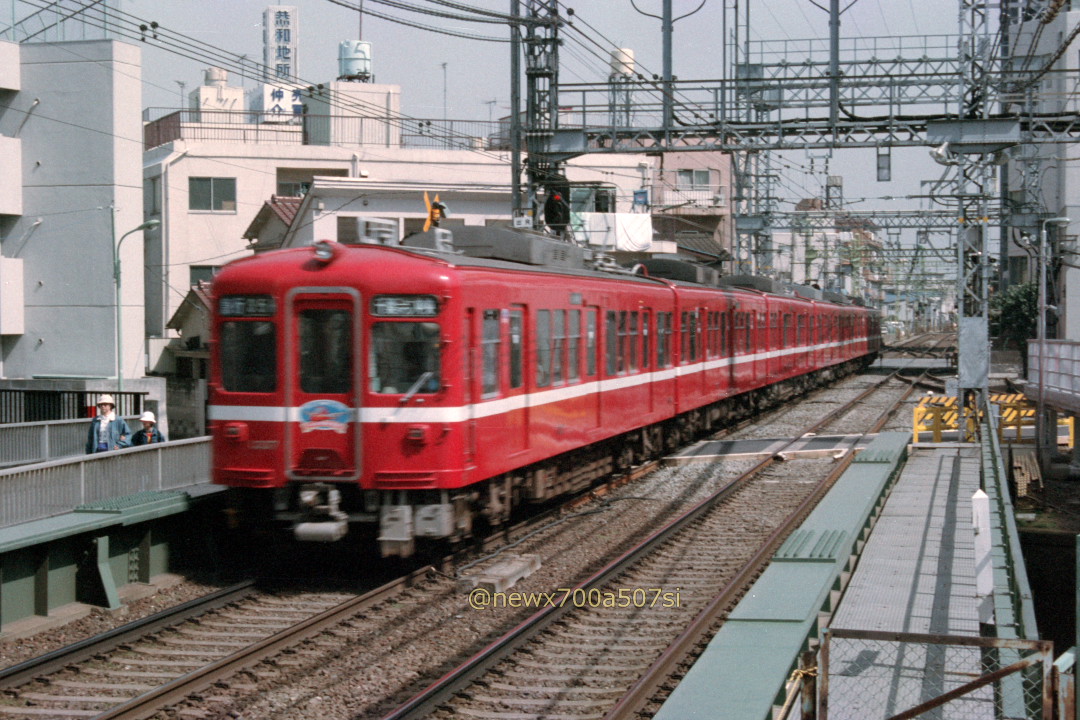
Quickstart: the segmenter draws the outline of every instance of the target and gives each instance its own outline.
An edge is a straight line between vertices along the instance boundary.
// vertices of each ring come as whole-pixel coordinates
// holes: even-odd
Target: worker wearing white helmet
[[[156,418],[153,412],[145,411],[140,418],[143,429],[137,432],[134,436],[132,442],[133,446],[139,446],[154,443],[165,442],[165,438],[156,425]]]
[[[131,431],[126,422],[115,411],[115,401],[112,395],[105,394],[98,397],[97,408],[97,414],[90,425],[86,445],[87,454],[114,450],[130,446]]]

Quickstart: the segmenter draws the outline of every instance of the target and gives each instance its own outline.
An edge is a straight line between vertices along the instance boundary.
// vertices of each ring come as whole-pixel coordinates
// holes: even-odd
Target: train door
[[[508,395],[522,402],[512,401],[509,405],[512,409],[506,414],[507,440],[507,453],[514,453],[527,449],[529,444],[529,415],[528,400],[525,376],[527,366],[525,320],[526,314],[524,305],[513,305],[509,311],[504,314],[508,353]]]
[[[654,362],[653,355],[653,329],[652,310],[648,308],[641,308],[641,362],[640,366],[642,371],[648,379],[646,383],[646,400],[644,409],[651,415],[655,408],[655,400],[656,386],[653,373]]]
[[[285,441],[286,475],[292,479],[358,480],[360,475],[360,425],[358,415],[359,382],[357,376],[361,316],[359,294],[351,288],[321,288],[317,290],[298,288],[287,297],[286,360],[286,402],[289,420]]]
[[[596,306],[587,306],[584,311],[585,371],[585,380],[595,388],[589,408],[588,424],[595,429],[601,427],[601,410],[604,399],[604,393],[599,379],[600,357],[600,335],[599,326],[600,308]]]

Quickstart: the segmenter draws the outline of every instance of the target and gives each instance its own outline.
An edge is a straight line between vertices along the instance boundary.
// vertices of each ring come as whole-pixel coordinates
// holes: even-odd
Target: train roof
[[[621,281],[655,287],[678,287],[778,297],[797,302],[822,302],[840,305],[851,305],[852,301],[839,294],[785,286],[771,279],[742,275],[721,277],[714,269],[671,255],[657,255],[632,268],[621,268],[608,256],[577,245],[532,232],[500,227],[463,226],[454,228],[452,233],[442,228],[405,237],[401,245],[367,243],[357,244],[329,243],[340,256],[336,262],[362,259],[360,254],[383,252],[404,262],[428,260],[459,268],[470,268]],[[297,269],[296,258],[298,253],[312,253],[311,247],[271,251],[228,264],[242,272],[246,268],[268,280],[272,278],[288,283],[289,274]]]

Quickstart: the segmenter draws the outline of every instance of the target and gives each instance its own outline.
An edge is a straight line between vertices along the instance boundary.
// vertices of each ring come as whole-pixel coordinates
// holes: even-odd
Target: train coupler
[[[295,539],[304,542],[334,542],[343,538],[348,532],[347,515],[340,509],[341,497],[339,490],[328,484],[319,483],[300,486],[299,492],[299,506],[305,513],[305,521],[297,523],[293,529]]]

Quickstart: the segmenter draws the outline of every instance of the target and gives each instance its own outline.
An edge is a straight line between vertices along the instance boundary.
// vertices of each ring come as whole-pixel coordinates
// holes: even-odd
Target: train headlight
[[[320,262],[327,264],[333,259],[337,251],[336,242],[328,240],[319,240],[314,245],[314,254],[316,259]]]

